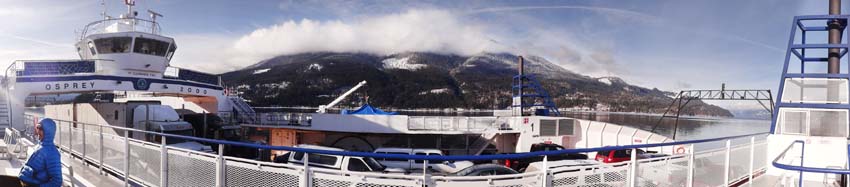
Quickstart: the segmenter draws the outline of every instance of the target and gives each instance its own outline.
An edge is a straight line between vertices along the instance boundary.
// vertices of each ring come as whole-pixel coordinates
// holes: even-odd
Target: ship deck
[[[63,168],[63,179],[67,185],[87,187],[100,186],[123,186],[123,181],[120,181],[119,178],[106,174],[102,174],[97,168],[84,164],[81,160],[72,158],[69,154],[62,152],[61,156]],[[0,176],[18,176],[21,168],[26,161],[26,159],[17,158],[17,153],[13,157],[7,160],[0,160]],[[32,153],[33,149],[27,152]]]

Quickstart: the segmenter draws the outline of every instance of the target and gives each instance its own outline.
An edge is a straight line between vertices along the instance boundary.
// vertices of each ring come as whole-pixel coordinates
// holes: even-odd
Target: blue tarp
[[[386,112],[377,108],[373,107],[369,104],[365,104],[358,109],[353,111],[345,110],[342,111],[342,114],[347,115],[355,114],[362,115],[395,115],[399,113],[397,112]]]

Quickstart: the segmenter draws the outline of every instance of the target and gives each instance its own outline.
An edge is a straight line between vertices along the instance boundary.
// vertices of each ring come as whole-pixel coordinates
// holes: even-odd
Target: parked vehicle
[[[497,164],[480,164],[476,165],[460,170],[452,175],[459,176],[481,176],[502,175],[515,174],[519,173],[517,171],[505,166]]]
[[[405,170],[398,168],[387,168],[374,159],[369,157],[343,156],[312,153],[313,154],[308,154],[307,161],[309,162],[309,166],[316,167],[326,168],[344,171],[365,172],[378,172],[401,173]],[[303,165],[305,162],[304,152],[296,152],[290,154],[288,162],[291,163]],[[295,146],[301,148],[316,149],[334,151],[346,151],[338,148],[302,144]]]
[[[471,161],[455,161],[453,162],[445,161],[443,162],[429,162],[427,166],[430,169],[438,172],[447,173],[454,173],[474,165]],[[423,149],[401,148],[379,148],[372,152],[386,154],[418,155],[436,155],[440,156],[444,155],[441,150],[433,149]],[[407,170],[419,170],[423,169],[423,160],[388,159],[387,159],[377,159],[380,163],[389,167],[399,168]]]
[[[544,167],[548,167],[550,170],[553,169],[565,168],[583,166],[588,166],[601,164],[601,162],[593,160],[561,160],[557,161],[548,161],[544,164],[542,161],[530,163],[527,168],[523,172],[525,173],[539,171],[543,170]],[[574,170],[566,170],[569,171],[578,171],[578,169]]]
[[[622,149],[620,150],[600,151],[595,155],[595,160],[606,163],[613,163],[631,160],[631,155],[632,149]],[[662,154],[652,151],[648,152],[641,149],[637,149],[637,156],[636,154],[637,159],[658,158],[656,157],[670,156],[666,154]]]
[[[510,160],[505,160],[505,166],[506,166],[518,171],[524,171],[529,165],[529,163],[538,162],[542,161],[544,157],[540,156],[541,157],[531,157],[522,159]],[[560,145],[548,143],[538,143],[532,145],[530,150],[531,152],[542,151],[549,151],[564,150],[565,148]],[[569,160],[579,160],[588,159],[588,156],[584,154],[563,154],[559,155],[552,155],[548,156],[547,161]]]
[[[160,104],[160,101],[129,101],[121,103],[81,103],[50,105],[45,106],[45,114],[53,119],[69,121],[77,121],[82,123],[95,124],[108,124],[112,126],[131,128],[140,130],[187,136],[195,136],[192,124],[182,120],[174,109],[169,106]],[[170,146],[185,149],[206,152],[213,152],[211,147],[194,141],[177,138],[170,138],[165,142]],[[161,136],[135,132],[129,132],[129,136],[134,139],[155,143],[161,143]],[[124,131],[107,129],[103,132],[118,136],[122,136]],[[112,142],[106,142],[107,146]],[[77,126],[77,128],[82,128],[82,126]]]

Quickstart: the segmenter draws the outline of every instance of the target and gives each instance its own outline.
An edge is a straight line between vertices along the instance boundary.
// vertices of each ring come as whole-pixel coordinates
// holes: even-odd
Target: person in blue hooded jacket
[[[40,143],[36,149],[26,162],[22,168],[19,177],[24,186],[60,187],[62,184],[62,170],[60,154],[54,143],[54,137],[56,129],[55,121],[45,118],[36,125],[35,133],[40,141]]]

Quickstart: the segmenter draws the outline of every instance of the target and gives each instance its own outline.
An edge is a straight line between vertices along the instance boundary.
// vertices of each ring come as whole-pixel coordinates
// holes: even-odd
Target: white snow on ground
[[[268,88],[273,89],[286,89],[290,84],[290,82],[286,81],[284,81],[280,83],[273,83],[261,84],[260,87]]]
[[[389,58],[382,61],[384,70],[385,69],[400,69],[413,70],[417,70],[422,68],[427,67],[427,65],[421,64],[411,64],[408,62],[410,58],[411,57],[400,58]]]
[[[448,93],[451,90],[448,88],[441,88],[439,89],[434,89],[427,91],[420,92],[419,95],[432,94]]]
[[[605,84],[610,85],[612,84],[612,81],[610,79],[606,78],[599,78],[598,81]]]
[[[316,63],[310,65],[310,67],[309,65],[307,69],[310,70],[314,70],[319,71],[324,67],[319,64],[314,64]]]
[[[265,68],[267,69],[262,69],[256,70],[252,73],[254,74],[261,74],[269,71],[271,69],[269,68]]]

